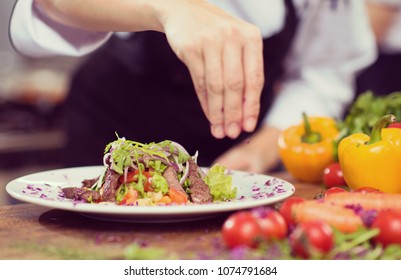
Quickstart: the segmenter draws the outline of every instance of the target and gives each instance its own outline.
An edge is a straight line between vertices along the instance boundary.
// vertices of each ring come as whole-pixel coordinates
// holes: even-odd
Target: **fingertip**
[[[226,136],[224,130],[223,126],[221,125],[214,125],[212,126],[211,127],[211,132],[214,137],[218,139],[221,139],[225,137]]]
[[[253,132],[255,130],[257,123],[257,119],[254,117],[249,117],[244,120],[243,127],[246,132]]]
[[[240,134],[241,132],[241,128],[239,124],[235,122],[233,122],[229,124],[227,128],[227,136],[233,139],[237,138]]]

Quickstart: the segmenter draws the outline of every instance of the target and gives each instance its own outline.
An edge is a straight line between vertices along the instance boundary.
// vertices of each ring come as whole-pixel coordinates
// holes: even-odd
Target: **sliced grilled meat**
[[[68,187],[62,189],[64,195],[67,199],[80,200],[84,200],[89,202],[94,201],[99,201],[101,198],[100,193],[96,191],[85,188],[72,187]]]
[[[176,171],[172,166],[168,166],[165,171],[164,170],[163,176],[166,180],[170,188],[173,188],[181,192],[186,193],[185,191],[179,182]]]
[[[190,186],[190,197],[193,203],[200,204],[208,203],[212,202],[212,198],[209,187],[200,177],[198,171],[198,166],[195,162],[193,159],[189,160],[189,170],[188,177],[191,183]]]
[[[80,187],[85,188],[91,188],[99,179],[99,177],[95,177],[97,178],[90,179],[86,179],[82,181],[82,186]]]
[[[114,171],[110,169],[107,169],[105,177],[105,181],[103,185],[102,200],[104,201],[113,202],[115,201],[115,197],[116,191],[117,190],[119,186],[119,182],[118,182],[120,175]]]

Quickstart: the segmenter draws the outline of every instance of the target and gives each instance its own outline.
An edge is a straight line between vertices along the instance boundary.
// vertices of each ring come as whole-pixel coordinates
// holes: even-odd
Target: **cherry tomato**
[[[295,204],[300,203],[306,201],[306,199],[302,197],[298,197],[294,196],[294,197],[287,198],[282,204],[279,210],[280,213],[286,222],[289,228],[295,225],[295,222],[293,218],[292,211],[292,206]]]
[[[287,234],[287,224],[282,215],[278,212],[272,209],[266,208],[259,208],[252,211],[256,217],[258,222],[261,227],[263,232],[263,236],[265,240],[279,239],[283,239]]]
[[[224,242],[228,248],[232,248],[240,246],[244,246],[252,248],[256,248],[263,239],[263,229],[259,224],[256,216],[250,211],[241,211],[230,215],[223,225],[222,230],[222,237]]]
[[[340,187],[333,187],[329,188],[326,192],[325,190],[324,197],[326,197],[334,193],[345,192],[346,192],[346,190]]]
[[[401,213],[393,211],[380,211],[376,217],[373,223],[372,222],[371,228],[378,228],[380,231],[379,235],[373,238],[374,242],[382,244],[384,246],[391,244],[401,244]]]
[[[324,169],[323,176],[323,181],[324,185],[328,188],[336,187],[347,186],[347,185],[344,179],[342,169],[341,171],[340,163],[336,162],[329,165]]]
[[[356,189],[355,188],[354,192],[367,193],[383,193],[383,192],[375,188],[371,187],[360,187]]]
[[[391,123],[386,127],[391,128],[401,128],[401,122],[397,122],[393,123]]]
[[[312,255],[317,253],[324,254],[329,252],[333,248],[334,242],[334,236],[332,228],[327,224],[321,221],[315,221],[310,221],[304,222],[298,225],[290,235],[290,242],[292,253],[297,256],[304,258],[308,258]]]

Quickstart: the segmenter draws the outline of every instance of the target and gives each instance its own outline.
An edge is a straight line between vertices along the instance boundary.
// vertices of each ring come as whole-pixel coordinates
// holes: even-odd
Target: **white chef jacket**
[[[284,129],[301,121],[302,111],[311,116],[328,116],[340,119],[347,105],[351,102],[354,96],[354,75],[359,71],[373,62],[376,57],[376,52],[374,37],[370,27],[364,5],[364,0],[293,0],[300,21],[295,39],[285,64],[285,75],[273,105],[265,117],[265,122],[270,126]],[[19,0],[16,4],[10,23],[10,37],[14,46],[20,53],[34,57],[41,57],[58,55],[77,56],[85,55],[93,51],[106,42],[112,34],[111,32],[91,32],[61,25],[53,21],[37,8],[32,0]],[[280,31],[284,24],[285,12],[284,0],[208,0],[212,3],[235,15],[256,25],[260,28],[263,37],[269,37]]]

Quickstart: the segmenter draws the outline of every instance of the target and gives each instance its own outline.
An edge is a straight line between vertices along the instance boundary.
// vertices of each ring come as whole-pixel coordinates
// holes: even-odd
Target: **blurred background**
[[[59,153],[64,144],[63,117],[60,108],[67,92],[70,74],[79,62],[79,59],[65,58],[58,58],[34,60],[23,57],[16,53],[9,42],[8,31],[8,23],[15,0],[1,0],[0,5],[0,206],[16,202],[5,191],[6,184],[13,179],[35,172],[61,167]]]

